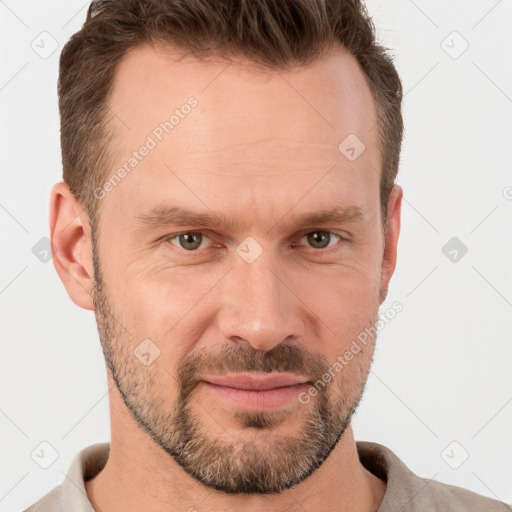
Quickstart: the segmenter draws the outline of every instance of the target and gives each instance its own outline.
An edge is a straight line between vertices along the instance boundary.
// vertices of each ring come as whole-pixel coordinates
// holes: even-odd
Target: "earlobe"
[[[89,219],[87,213],[63,181],[53,186],[50,199],[50,237],[55,250],[53,257],[54,266],[70,297],[77,305],[85,309],[93,310],[92,288],[94,279]]]
[[[389,198],[387,208],[386,234],[385,239],[385,244],[382,263],[380,299],[380,305],[386,299],[390,280],[395,270],[397,259],[397,248],[400,231],[401,219],[401,208],[403,193],[402,187],[394,185]]]

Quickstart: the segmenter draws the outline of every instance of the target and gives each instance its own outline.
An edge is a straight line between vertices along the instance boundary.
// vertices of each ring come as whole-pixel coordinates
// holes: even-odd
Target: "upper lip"
[[[300,376],[280,373],[272,374],[265,374],[245,373],[243,374],[231,374],[223,376],[208,376],[203,378],[203,380],[212,384],[247,390],[266,390],[307,383],[309,380]]]

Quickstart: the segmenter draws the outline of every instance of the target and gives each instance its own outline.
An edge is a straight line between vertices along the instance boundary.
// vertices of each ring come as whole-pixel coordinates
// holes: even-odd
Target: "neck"
[[[386,484],[364,468],[360,462],[351,426],[349,426],[335,448],[325,462],[308,478],[296,486],[279,494],[267,495],[229,495],[204,486],[190,476],[146,434],[139,429],[124,405],[114,385],[111,392],[111,424],[112,432],[109,458],[103,470],[85,484],[88,497],[97,512],[120,512],[182,510],[193,512],[218,511],[234,512],[241,510],[282,512],[333,510],[356,512],[376,512],[384,495]]]

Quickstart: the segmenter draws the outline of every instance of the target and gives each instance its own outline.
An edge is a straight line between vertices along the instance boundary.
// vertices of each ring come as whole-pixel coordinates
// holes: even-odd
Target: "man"
[[[463,489],[422,479],[412,473],[390,449],[375,443],[355,441],[350,421],[363,393],[375,349],[377,315],[396,265],[402,191],[395,183],[402,137],[401,83],[389,56],[375,41],[373,27],[364,7],[357,1],[310,1],[110,0],[91,3],[85,25],[64,47],[60,60],[59,92],[64,180],[52,190],[50,223],[56,269],[74,303],[95,313],[109,377],[112,442],[88,447],[75,456],[65,481],[27,510],[126,512],[139,510],[238,511],[287,511],[504,510],[506,505]]]

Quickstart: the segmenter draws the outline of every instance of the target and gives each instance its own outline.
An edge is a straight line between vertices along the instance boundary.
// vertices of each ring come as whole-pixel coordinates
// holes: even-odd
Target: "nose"
[[[282,265],[277,265],[273,256],[267,255],[271,251],[266,251],[255,261],[248,263],[242,260],[236,261],[233,268],[224,281],[221,296],[222,305],[218,315],[219,328],[223,339],[237,343],[244,342],[249,344],[255,349],[268,351],[278,344],[286,340],[302,337],[304,333],[302,302],[294,290],[296,281],[291,278],[290,271],[285,271]]]

